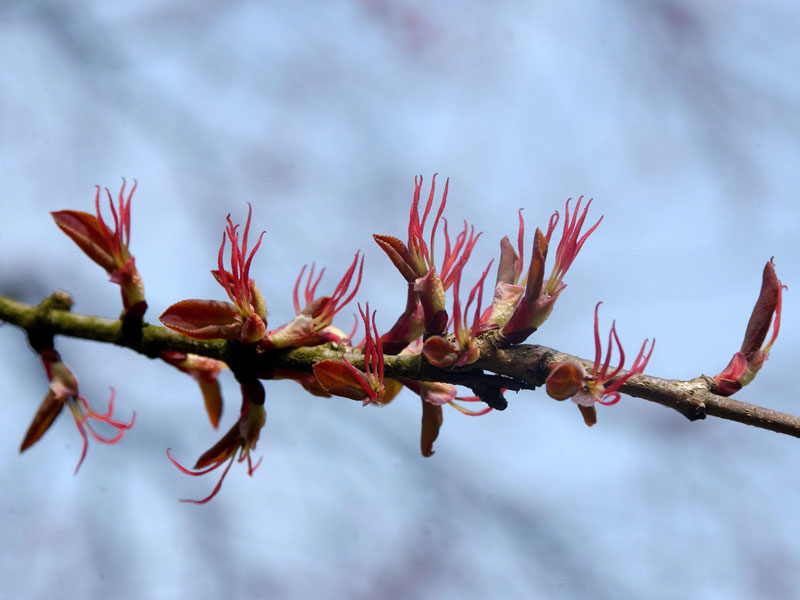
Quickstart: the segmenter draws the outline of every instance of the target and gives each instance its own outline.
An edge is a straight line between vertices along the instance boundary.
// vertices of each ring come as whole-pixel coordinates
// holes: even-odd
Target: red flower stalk
[[[193,476],[201,476],[217,469],[227,463],[222,475],[210,495],[200,500],[183,499],[179,501],[197,504],[204,504],[210,501],[220,490],[223,482],[234,461],[247,463],[248,473],[251,477],[262,461],[261,457],[254,465],[250,454],[255,448],[266,419],[266,415],[263,404],[264,400],[264,390],[262,385],[257,379],[242,384],[243,400],[240,418],[221,440],[201,456],[191,470],[183,466],[172,456],[170,447],[167,451],[167,457],[182,473]]]
[[[579,218],[578,214],[583,196],[579,198],[571,219],[568,199],[566,203],[564,225],[550,277],[544,281],[544,270],[550,238],[559,218],[558,211],[552,215],[546,236],[537,228],[534,241],[530,266],[526,278],[524,295],[507,322],[502,323],[519,294],[519,288],[515,288],[522,263],[522,244],[524,223],[520,212],[520,229],[519,238],[520,258],[516,259],[513,249],[507,239],[500,243],[503,253],[500,265],[494,305],[490,321],[504,326],[503,333],[506,339],[512,343],[520,343],[543,324],[549,316],[558,297],[566,287],[563,278],[585,242],[602,221],[602,216],[584,235],[580,235],[591,201],[587,203]]]
[[[384,384],[384,358],[382,346],[375,321],[375,310],[370,321],[368,302],[365,313],[358,305],[359,312],[365,327],[365,338],[361,347],[364,357],[364,367],[363,371],[353,366],[344,356],[339,360],[325,360],[313,365],[313,370],[318,382],[324,389],[332,394],[362,401],[364,406],[371,404],[385,404],[393,398],[394,394],[390,393],[389,398],[385,399],[387,390]]]
[[[733,357],[724,371],[714,377],[717,387],[716,393],[726,396],[731,395],[752,381],[767,359],[772,346],[777,338],[780,327],[782,300],[782,291],[785,287],[776,276],[773,258],[764,267],[761,289],[749,321],[741,349]],[[772,335],[766,345],[762,346],[769,330],[770,322],[772,322]]]
[[[210,271],[234,303],[194,299],[184,300],[172,305],[161,315],[160,320],[164,325],[187,336],[200,340],[223,339],[238,339],[246,344],[260,341],[266,333],[266,306],[263,296],[255,283],[249,276],[252,260],[260,245],[265,231],[261,232],[257,242],[248,255],[247,248],[252,209],[249,205],[248,217],[240,243],[238,225],[233,224],[229,214],[226,218],[227,224],[218,255],[218,269]],[[230,273],[223,268],[223,257],[227,238],[231,244]]]
[[[221,369],[228,369],[227,365],[222,361],[199,355],[170,351],[161,351],[160,356],[164,361],[181,371],[188,374],[199,384],[204,400],[206,410],[212,425],[216,430],[221,416],[223,403],[218,377]]]
[[[484,282],[493,261],[491,261],[474,287],[472,288],[462,315],[459,291],[461,275],[466,261],[462,259],[454,269],[455,275],[455,280],[453,299],[453,312],[454,340],[450,341],[438,335],[428,337],[423,346],[422,353],[429,362],[438,367],[458,367],[474,363],[479,358],[480,353],[474,341],[477,336],[484,331],[481,310],[481,306]],[[468,313],[471,305],[477,294],[477,301],[471,328],[468,324]]]
[[[617,390],[632,376],[643,372],[653,352],[655,340],[652,341],[649,351],[645,357],[645,352],[649,339],[644,341],[636,358],[629,371],[620,375],[624,366],[625,354],[613,323],[609,333],[607,353],[603,361],[598,324],[598,313],[601,302],[598,302],[595,309],[594,324],[595,358],[591,374],[587,374],[582,364],[572,361],[566,361],[553,364],[546,382],[546,388],[549,395],[559,401],[571,397],[573,402],[580,408],[587,425],[592,426],[596,421],[595,402],[605,405],[613,405],[619,401],[621,395]],[[619,364],[612,371],[610,365],[614,343],[619,357]]]
[[[353,261],[331,295],[314,298],[316,289],[324,272],[324,268],[314,280],[314,266],[310,271],[304,291],[305,307],[300,310],[299,289],[306,267],[302,269],[296,281],[293,293],[293,299],[297,315],[292,321],[268,333],[262,342],[262,346],[269,349],[274,348],[311,346],[327,342],[339,342],[349,338],[346,334],[331,324],[334,316],[351,301],[359,289],[363,272],[363,255],[359,264],[360,251],[357,251]],[[352,291],[347,294],[358,265],[358,275]]]
[[[96,196],[95,200],[96,216],[80,211],[64,210],[51,213],[58,227],[75,242],[87,256],[103,268],[110,276],[111,281],[120,285],[126,318],[141,318],[147,307],[144,297],[144,288],[142,279],[136,268],[134,259],[129,250],[131,224],[130,219],[130,206],[132,195],[137,186],[136,179],[127,197],[124,195],[126,182],[123,177],[123,183],[119,193],[118,204],[116,208],[109,190],[105,188],[113,218],[114,230],[107,225],[100,212],[100,187],[96,186]]]
[[[115,391],[112,387],[108,410],[104,413],[99,413],[92,408],[87,399],[79,394],[77,378],[61,360],[58,352],[51,348],[41,352],[41,357],[50,385],[48,392],[38,410],[21,444],[20,452],[24,451],[40,439],[66,405],[72,414],[77,428],[83,440],[83,446],[80,458],[74,472],[76,475],[85,458],[88,448],[88,438],[91,437],[97,441],[106,444],[114,444],[120,441],[127,430],[133,427],[135,420],[135,412],[129,424],[112,418]],[[103,436],[94,430],[91,421],[103,423],[117,430],[117,433],[110,437]]]

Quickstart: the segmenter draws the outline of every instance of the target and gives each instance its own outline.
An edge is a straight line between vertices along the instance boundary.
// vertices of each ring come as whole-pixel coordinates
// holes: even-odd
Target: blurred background
[[[292,317],[291,288],[301,266],[312,261],[329,268],[320,289],[334,286],[358,248],[366,253],[365,278],[357,298],[378,309],[379,327],[388,328],[404,306],[404,281],[370,238],[374,232],[404,237],[415,175],[450,177],[447,216],[453,226],[466,220],[484,232],[470,264],[475,276],[497,252],[500,237],[515,234],[520,206],[532,231],[570,197],[594,197],[589,219],[605,218],[573,266],[553,316],[530,340],[589,357],[593,355],[592,310],[600,299],[603,331],[616,319],[622,342],[633,353],[645,337],[658,339],[648,372],[673,379],[720,372],[739,347],[767,259],[774,255],[779,277],[787,284],[782,332],[756,382],[736,397],[785,412],[800,413],[795,379],[800,342],[798,190],[800,186],[800,12],[794,2],[649,1],[438,3],[415,1],[288,2],[78,1],[69,3],[5,0],[0,5],[0,294],[35,304],[58,288],[73,294],[76,312],[116,317],[120,290],[56,228],[47,212],[65,208],[92,211],[95,183],[117,192],[121,177],[139,179],[133,205],[132,249],[145,282],[151,322],[178,299],[224,297],[212,276],[226,213],[243,222],[250,201],[255,229],[268,231],[251,272],[266,295],[272,328]],[[268,421],[256,453],[264,462],[252,478],[237,464],[217,497],[206,506],[179,504],[178,498],[203,498],[215,486],[217,473],[195,479],[179,473],[164,456],[166,447],[190,464],[236,421],[240,395],[230,373],[222,375],[226,407],[219,433],[209,426],[195,382],[171,367],[111,346],[60,338],[56,346],[80,379],[82,393],[102,408],[113,385],[120,419],[136,411],[136,425],[117,446],[92,445],[77,477],[72,474],[82,446],[70,418],[63,415],[41,441],[20,457],[18,445],[48,385],[20,330],[0,327],[0,390],[4,409],[0,437],[0,598],[307,598],[800,598],[796,575],[800,567],[800,440],[715,419],[693,423],[662,407],[631,398],[599,411],[598,425],[587,429],[574,405],[550,401],[543,392],[510,393],[508,410],[473,419],[447,409],[433,458],[419,456],[420,400],[407,391],[383,409],[305,395],[292,381],[267,385]],[[338,324],[347,329],[353,321],[347,308]]]

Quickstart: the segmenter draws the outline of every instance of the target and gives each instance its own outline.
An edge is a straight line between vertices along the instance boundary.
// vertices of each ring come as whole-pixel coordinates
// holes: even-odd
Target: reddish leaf
[[[379,338],[382,344],[384,355],[398,355],[411,341],[420,337],[424,331],[424,311],[418,299],[418,294],[413,288],[413,284],[408,284],[406,310],[397,320],[390,330],[385,333]]]
[[[227,278],[227,288],[228,294],[232,296],[235,295],[235,288],[233,275],[229,271],[225,270]],[[218,269],[214,269],[210,271],[212,275],[219,284],[224,287],[226,286],[226,283],[221,276],[221,271]]]
[[[369,396],[363,386],[368,385],[365,380],[363,384],[355,373],[343,361],[335,360],[325,360],[313,365],[314,373],[318,381],[323,388],[332,394],[356,400],[363,400]]]
[[[421,440],[421,452],[424,457],[429,457],[434,454],[433,443],[437,438],[443,421],[442,412],[442,407],[431,404],[422,400],[422,417]]]
[[[222,411],[223,403],[219,382],[215,379],[210,379],[198,378],[198,382],[204,399],[204,404],[212,426],[216,429],[218,426]]]
[[[543,285],[545,264],[548,250],[548,241],[539,228],[537,228],[532,252],[533,254],[526,284],[525,298],[529,304],[534,302],[540,296]]]
[[[458,348],[454,346],[451,342],[439,336],[432,336],[425,341],[423,346],[422,353],[429,363],[437,367],[444,368],[448,368],[454,365],[457,361],[459,357]]]
[[[403,388],[403,384],[394,379],[387,378],[383,380],[385,393],[379,403],[381,405],[385,405],[391,402]]]
[[[501,282],[496,285],[489,320],[489,324],[495,324],[501,327],[506,324],[514,313],[524,292],[524,287]]]
[[[445,309],[446,300],[445,291],[440,277],[435,269],[430,269],[425,276],[415,280],[414,286],[414,290],[418,292],[420,301],[423,307],[425,322],[425,332],[431,334],[442,334],[446,329],[449,318]]]
[[[597,420],[597,415],[596,410],[594,406],[588,406],[578,405],[578,409],[579,409],[583,417],[584,421],[587,426],[591,427],[596,424]]]
[[[50,426],[61,411],[64,405],[63,400],[57,399],[53,391],[49,389],[47,394],[38,409],[25,435],[20,448],[20,452],[24,452],[28,448],[40,439]]]
[[[714,377],[717,387],[716,394],[724,396],[729,396],[737,392],[742,388],[742,384],[738,381],[745,373],[748,367],[746,355],[742,352],[736,352],[725,369],[719,374]]]
[[[233,425],[233,426],[216,444],[200,456],[194,467],[195,470],[202,469],[207,466],[214,464],[218,464],[230,458],[233,453],[241,446],[242,438],[238,422]]]
[[[412,388],[418,393],[425,402],[438,406],[446,404],[452,401],[456,397],[457,393],[455,386],[442,382],[415,382],[416,389]]]
[[[234,339],[239,337],[242,325],[242,318],[236,306],[230,303],[210,300],[203,300],[191,299],[181,301],[171,306],[161,315],[160,320],[164,325],[178,332],[193,338],[202,340],[221,339]]]
[[[414,261],[407,247],[402,241],[395,237],[387,235],[380,235],[374,234],[373,237],[376,242],[384,251],[403,276],[408,282],[412,283],[417,279],[418,275],[413,267]]]
[[[767,334],[777,306],[781,284],[777,277],[773,262],[768,261],[763,271],[761,290],[749,320],[741,350],[749,360],[751,355],[761,348]]]
[[[76,243],[86,255],[110,273],[118,268],[109,246],[109,242],[95,216],[81,211],[63,210],[51,213],[58,227]]]
[[[515,284],[520,270],[520,260],[507,236],[501,240],[501,256],[498,268],[496,283]]]
[[[546,390],[549,396],[557,400],[562,401],[572,397],[580,390],[584,378],[586,374],[584,368],[577,363],[570,361],[556,363],[551,367],[551,371],[546,380]]]
[[[301,385],[306,391],[315,396],[320,397],[330,398],[332,395],[325,390],[313,374],[302,373],[286,369],[282,369],[274,368],[271,374],[271,378],[276,379],[290,379],[295,381]]]

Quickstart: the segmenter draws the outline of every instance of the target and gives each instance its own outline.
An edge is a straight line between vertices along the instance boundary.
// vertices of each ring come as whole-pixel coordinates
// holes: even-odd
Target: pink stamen
[[[595,352],[595,357],[593,369],[593,376],[596,377],[602,354],[602,349],[599,334],[598,314],[599,306],[603,303],[599,301],[596,305],[594,319],[594,330]]]
[[[446,205],[449,185],[449,177],[446,181],[442,199],[435,219],[430,238],[430,264],[434,264],[434,254],[435,236],[440,218]],[[434,174],[429,203],[431,203],[433,199],[433,194],[435,183],[435,178],[437,174]],[[449,245],[446,234],[445,237]]]
[[[238,224],[234,226],[229,213],[226,217],[227,223],[218,255],[218,261],[219,279],[229,297],[244,316],[248,317],[252,315],[249,273],[252,261],[262,242],[265,231],[261,232],[257,242],[248,255],[247,250],[249,231],[252,214],[252,205],[248,204],[249,209],[240,247],[239,242]],[[223,265],[223,258],[226,241],[226,236],[231,243],[230,277]]]
[[[601,302],[598,302],[595,309],[594,333],[596,350],[591,382],[587,386],[591,390],[595,401],[605,405],[611,405],[619,402],[620,394],[616,391],[634,375],[642,373],[650,359],[654,348],[655,340],[652,341],[649,351],[645,357],[645,352],[649,339],[644,341],[636,358],[629,371],[620,377],[616,377],[624,367],[625,355],[613,321],[609,334],[608,349],[602,368],[600,364],[602,350],[600,343],[598,327],[598,310]],[[613,344],[616,344],[620,357],[619,365],[610,373],[608,372],[610,364]],[[609,386],[604,385],[613,380]]]
[[[72,414],[76,426],[83,440],[83,446],[80,458],[75,470],[76,475],[88,451],[88,437],[90,436],[98,442],[106,444],[114,444],[120,441],[126,431],[132,428],[135,422],[135,412],[128,424],[112,418],[115,391],[112,387],[108,410],[102,414],[95,411],[84,397],[68,398],[67,403]],[[118,430],[116,434],[111,437],[106,437],[96,432],[91,425],[90,419],[104,423]]]
[[[589,199],[579,219],[578,214],[583,196],[580,196],[570,220],[569,203],[571,199],[566,202],[564,223],[561,240],[557,249],[554,267],[547,285],[547,291],[550,295],[555,291],[578,254],[582,246],[591,234],[596,230],[603,218],[602,216],[594,225],[579,238],[580,232],[593,199]],[[551,218],[547,236],[548,242],[555,224]],[[558,213],[555,213],[556,221]]]
[[[440,275],[445,292],[450,287],[455,279],[455,267],[461,260],[465,264],[482,233],[474,234],[474,227],[469,227],[469,236],[467,238],[468,226],[465,220],[464,224],[464,228],[457,238],[451,252],[449,245],[449,238],[447,234],[446,223],[445,219],[445,237],[447,244],[445,254],[445,258],[443,262]]]
[[[358,260],[360,251],[357,251],[353,261],[345,274],[338,284],[325,307],[320,315],[320,319],[330,322],[335,314],[351,301],[359,289],[362,278],[364,257],[362,255],[357,280],[355,286],[346,299],[342,300],[342,298],[349,288]]]

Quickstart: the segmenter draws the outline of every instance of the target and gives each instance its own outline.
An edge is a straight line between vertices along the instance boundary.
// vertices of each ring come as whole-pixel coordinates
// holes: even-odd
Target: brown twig
[[[310,373],[315,362],[345,355],[357,367],[363,366],[363,357],[352,348],[335,344],[279,351],[265,351],[235,342],[194,340],[160,326],[142,323],[141,335],[131,335],[121,321],[71,313],[64,292],[58,292],[36,307],[0,296],[0,320],[31,332],[45,330],[53,334],[108,343],[126,347],[152,358],[157,358],[162,350],[199,354],[232,363],[241,360],[246,353],[247,359],[256,361],[261,371],[267,374],[273,367]],[[506,408],[498,399],[499,389],[522,390],[543,386],[552,362],[569,360],[580,361],[590,370],[591,362],[544,346],[523,344],[505,347],[498,346],[490,334],[478,339],[481,355],[480,359],[468,367],[459,369],[443,369],[432,366],[421,356],[385,356],[386,377],[420,381],[438,381],[467,386],[497,409]],[[713,416],[800,438],[800,417],[757,406],[714,394],[714,380],[703,375],[689,381],[671,380],[640,374],[632,377],[620,387],[622,393],[670,407],[693,421]]]

